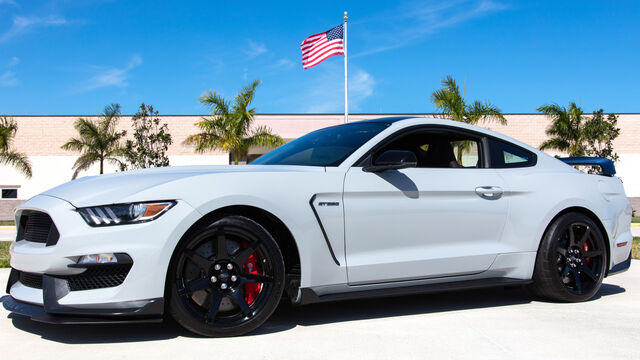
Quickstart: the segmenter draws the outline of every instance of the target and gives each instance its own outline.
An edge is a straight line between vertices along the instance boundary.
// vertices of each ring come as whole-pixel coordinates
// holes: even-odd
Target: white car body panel
[[[50,190],[27,201],[17,209],[16,221],[23,210],[35,210],[49,213],[61,233],[56,246],[19,241],[11,245],[11,267],[24,272],[69,276],[80,270],[67,267],[85,254],[125,252],[133,258],[133,268],[122,285],[110,288],[71,292],[61,299],[59,304],[83,307],[117,308],[122,303],[163,297],[168,266],[176,245],[191,226],[207,214],[232,206],[248,206],[264,210],[283,222],[294,239],[300,259],[301,287],[311,289],[318,295],[414,285],[499,277],[531,280],[538,246],[547,226],[563,210],[574,207],[586,209],[600,219],[609,240],[610,268],[629,258],[632,240],[630,230],[631,208],[619,178],[584,174],[530,146],[480,127],[439,119],[414,118],[395,122],[362,146],[337,167],[283,166],[267,165],[176,167],[140,170],[78,179]],[[517,145],[538,155],[536,166],[510,169],[437,169],[411,168],[398,171],[396,175],[366,173],[353,164],[377,144],[400,129],[419,125],[439,125],[482,133]],[[81,207],[173,199],[178,203],[157,220],[139,224],[104,227],[90,227],[74,209]],[[16,283],[10,290],[14,299],[42,305],[42,291]],[[482,199],[474,191],[481,186],[499,186],[504,194],[497,200]],[[416,188],[403,191],[392,185],[394,176],[415,183]]]
[[[361,168],[354,167],[347,172],[344,190],[345,226],[349,283],[353,284],[472,274],[483,272],[491,266],[497,254],[508,252],[501,244],[502,232],[508,214],[508,200],[503,198],[492,200],[483,199],[476,194],[476,188],[487,186],[503,187],[503,180],[494,169],[407,168],[396,172],[378,173],[363,172]],[[464,176],[460,176],[460,171],[464,171]]]

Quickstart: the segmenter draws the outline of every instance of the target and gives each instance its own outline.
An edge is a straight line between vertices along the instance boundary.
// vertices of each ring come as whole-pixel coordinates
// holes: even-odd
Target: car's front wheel
[[[275,240],[262,226],[248,218],[240,216],[227,216],[195,231],[178,246],[171,263],[168,276],[169,285],[168,309],[173,318],[186,329],[205,336],[231,336],[242,335],[255,329],[267,320],[277,306],[282,295],[284,286],[284,262],[279,248]]]
[[[548,228],[543,238],[538,251],[531,290],[538,296],[556,301],[571,302],[586,301],[595,295],[600,287],[606,271],[607,257],[604,238],[599,228],[592,219],[581,213],[571,212],[558,217]]]

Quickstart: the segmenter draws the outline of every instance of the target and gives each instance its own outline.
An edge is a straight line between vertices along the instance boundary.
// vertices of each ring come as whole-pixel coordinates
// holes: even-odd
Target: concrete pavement
[[[9,314],[0,306],[0,345],[4,359],[101,358],[138,359],[142,358],[189,359],[204,357],[223,359],[341,359],[345,358],[388,359],[440,358],[461,359],[470,358],[513,359],[570,358],[591,359],[614,358],[640,358],[640,261],[633,260],[631,270],[620,275],[609,277],[594,300],[575,304],[561,304],[532,300],[523,289],[490,289],[440,294],[313,305],[295,308],[281,306],[267,323],[254,334],[237,338],[211,339],[192,335],[173,324],[60,326],[35,323],[22,317]],[[5,286],[9,271],[3,268],[0,272],[0,285]]]

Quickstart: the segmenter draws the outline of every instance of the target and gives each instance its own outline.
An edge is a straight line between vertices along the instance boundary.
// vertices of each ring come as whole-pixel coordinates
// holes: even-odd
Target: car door
[[[344,206],[346,257],[349,285],[451,276],[479,273],[488,269],[499,251],[501,235],[507,215],[508,205],[502,194],[503,181],[494,169],[483,168],[482,152],[482,141],[476,138],[476,160],[468,167],[419,167],[373,173],[364,171],[362,166],[354,166],[348,170],[345,177],[343,200]]]

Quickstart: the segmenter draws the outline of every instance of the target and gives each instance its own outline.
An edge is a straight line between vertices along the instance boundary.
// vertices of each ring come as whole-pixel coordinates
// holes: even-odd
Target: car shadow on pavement
[[[289,330],[298,326],[310,326],[342,322],[400,316],[424,314],[526,304],[534,300],[524,287],[482,289],[443,293],[345,301],[332,303],[322,303],[296,307],[284,302],[279,306],[269,320],[258,329],[246,336],[257,336]],[[162,323],[82,325],[60,325],[39,323],[21,315],[11,314],[7,316],[17,329],[37,335],[47,340],[70,344],[118,343],[163,340],[179,337],[200,337],[183,329],[174,321],[166,320]],[[616,285],[604,284],[593,299],[625,292],[625,289]],[[1,301],[9,297],[1,297]]]

